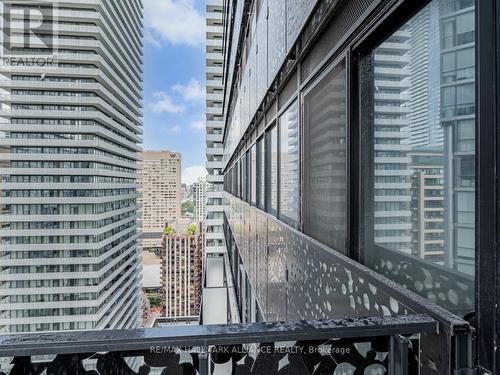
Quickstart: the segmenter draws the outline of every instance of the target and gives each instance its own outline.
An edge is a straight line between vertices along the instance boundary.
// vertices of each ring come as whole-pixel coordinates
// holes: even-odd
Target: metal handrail
[[[426,315],[400,315],[394,316],[307,321],[244,323],[225,325],[191,325],[144,329],[56,332],[0,335],[0,357],[23,357],[41,355],[50,355],[150,350],[153,346],[172,347],[185,347],[219,345],[234,345],[243,344],[349,338],[372,338],[382,336],[393,336],[419,334],[435,334],[438,329],[438,322]]]

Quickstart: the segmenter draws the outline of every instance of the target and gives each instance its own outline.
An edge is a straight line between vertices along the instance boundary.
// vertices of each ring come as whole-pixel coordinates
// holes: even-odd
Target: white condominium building
[[[138,164],[142,130],[142,103],[143,59],[142,30],[143,6],[141,0],[113,0],[17,1],[3,0],[1,6],[4,36],[0,72],[1,107],[0,112],[0,208],[2,213],[0,231],[0,331],[9,332],[135,328],[140,325],[142,314],[140,310],[140,259],[138,251],[137,194]]]
[[[222,144],[223,134],[222,108],[223,94],[222,80],[223,74],[223,55],[222,50],[223,20],[222,16],[223,0],[207,0],[206,7],[206,142],[207,168],[208,174],[207,179],[208,183],[206,197],[207,204],[205,225],[206,229],[206,253],[226,251],[223,230],[223,183],[222,168],[223,148]]]
[[[395,249],[411,254],[412,230],[410,201],[411,203],[411,176],[412,172],[409,167],[411,160],[409,153],[411,149],[408,140],[410,136],[410,118],[411,108],[408,103],[412,99],[409,91],[412,82],[408,79],[411,75],[410,64],[411,39],[412,35],[410,27],[406,25],[377,47],[373,54],[374,64],[374,83],[375,87],[374,100],[374,162],[375,166],[374,181],[374,239],[376,244],[390,249]]]
[[[194,219],[198,222],[204,222],[205,220],[206,191],[206,187],[207,183],[205,178],[198,178],[197,182],[193,184],[192,189],[193,196],[194,214]],[[212,209],[212,207],[209,208]]]

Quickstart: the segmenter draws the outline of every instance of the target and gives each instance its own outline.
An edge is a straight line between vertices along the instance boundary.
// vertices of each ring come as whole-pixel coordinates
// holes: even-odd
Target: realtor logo
[[[2,59],[4,64],[14,63],[13,57],[19,59],[28,55],[36,56],[37,59],[42,59],[48,56],[53,56],[55,52],[55,43],[56,37],[55,32],[55,4],[51,1],[44,1],[6,0],[1,4],[3,37],[2,42]],[[6,61],[6,58],[11,59]]]

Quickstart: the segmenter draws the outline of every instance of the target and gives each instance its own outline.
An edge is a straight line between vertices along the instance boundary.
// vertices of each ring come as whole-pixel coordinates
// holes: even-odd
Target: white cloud
[[[146,29],[149,29],[151,37],[145,40],[155,45],[160,43],[159,39],[167,42],[171,44],[185,44],[195,47],[202,47],[204,44],[205,20],[203,16],[194,6],[194,0],[147,0],[144,2],[145,10],[145,23]]]
[[[184,183],[188,185],[190,185],[196,182],[199,177],[206,177],[207,173],[205,167],[200,165],[201,166],[193,166],[185,168],[182,172],[182,183]]]
[[[177,85],[172,86],[172,90],[181,94],[185,101],[196,101],[203,100],[205,95],[204,89],[198,80],[193,78],[189,82],[187,85],[175,84]]]
[[[168,134],[176,134],[180,132],[181,128],[179,125],[172,125],[174,126],[170,126],[166,129]]]
[[[155,38],[150,29],[145,29],[144,36],[144,40],[145,42],[150,44],[157,48],[161,48],[162,46],[160,42]]]
[[[190,123],[190,128],[197,130],[205,130],[205,122],[202,120],[198,120]]]
[[[150,104],[150,107],[154,113],[181,113],[185,111],[185,107],[181,105],[175,104],[170,96],[164,92],[157,92],[152,95],[158,100],[155,102]]]

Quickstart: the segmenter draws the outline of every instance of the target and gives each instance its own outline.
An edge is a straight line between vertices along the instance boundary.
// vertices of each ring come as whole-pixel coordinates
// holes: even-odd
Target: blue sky
[[[204,0],[144,0],[145,14],[144,98],[144,150],[167,150],[180,152],[182,156],[182,182],[190,183],[195,182],[196,178],[206,174],[205,165],[204,80],[205,60],[204,43],[205,33]]]

